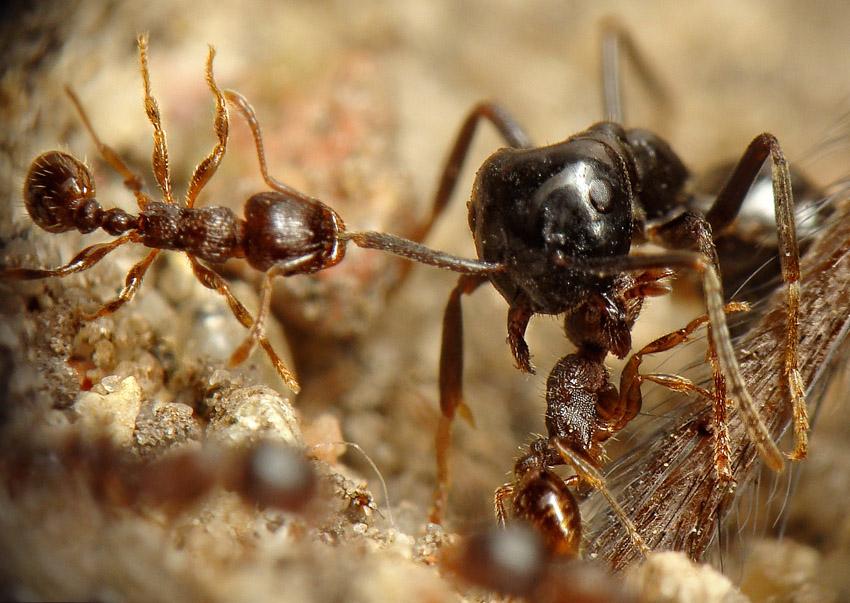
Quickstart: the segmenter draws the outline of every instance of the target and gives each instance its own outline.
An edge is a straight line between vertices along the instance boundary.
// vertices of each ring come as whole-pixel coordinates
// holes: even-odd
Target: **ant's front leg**
[[[657,338],[632,355],[621,372],[618,407],[606,413],[617,421],[609,420],[604,428],[613,433],[618,432],[639,413],[642,405],[641,385],[645,381],[651,381],[674,391],[687,393],[692,391],[710,400],[713,405],[713,415],[716,470],[722,479],[731,480],[732,475],[729,463],[730,459],[725,394],[722,398],[717,392],[712,393],[696,385],[688,379],[677,375],[655,373],[641,374],[639,368],[645,355],[667,351],[685,342],[690,341],[690,335],[699,327],[709,322],[708,316],[704,315],[691,321],[683,328]],[[750,309],[746,303],[728,303],[724,309],[725,313],[744,311]]]
[[[748,146],[729,180],[706,215],[706,219],[716,235],[732,222],[737,215],[749,189],[767,157],[771,156],[774,204],[781,272],[787,287],[788,297],[787,325],[784,360],[784,373],[787,379],[793,408],[794,422],[795,450],[788,455],[791,460],[801,460],[807,456],[809,423],[802,381],[799,370],[799,309],[801,292],[799,252],[794,215],[794,206],[790,170],[777,140],[772,134],[764,133],[755,138]]]
[[[695,211],[686,212],[666,223],[652,227],[649,234],[652,241],[673,249],[697,248],[719,272],[719,263],[713,237],[727,227],[737,215],[749,190],[765,160],[770,156],[773,162],[772,177],[779,252],[782,275],[788,290],[788,315],[783,372],[788,382],[794,417],[795,449],[788,456],[793,460],[799,460],[806,457],[809,424],[799,366],[798,344],[800,291],[799,253],[796,235],[790,170],[774,135],[764,133],[754,139],[747,148],[729,180],[705,216]],[[733,382],[732,397],[737,398],[745,388],[742,382]],[[721,370],[715,368],[716,386],[723,387]],[[712,362],[717,362],[713,355]]]
[[[530,352],[524,337],[529,322],[534,313],[529,302],[521,299],[517,304],[510,307],[508,314],[508,339],[510,347],[518,368],[522,371],[529,374],[534,374],[535,370],[530,360]]]
[[[531,140],[517,120],[501,105],[491,102],[482,102],[475,106],[464,120],[442,172],[438,188],[434,200],[430,217],[415,234],[414,240],[422,240],[430,231],[435,221],[442,213],[448,203],[455,188],[461,170],[468,154],[471,143],[479,122],[483,119],[489,120],[512,149],[533,148]]]
[[[463,274],[459,279],[449,298],[444,315],[439,372],[440,405],[441,411],[435,438],[436,456],[436,480],[433,503],[429,518],[430,522],[440,524],[444,518],[450,480],[449,465],[449,455],[451,443],[451,426],[456,412],[460,412],[465,418],[472,421],[472,416],[463,401],[462,386],[463,364],[463,334],[461,297],[470,294],[488,280],[485,275]]]

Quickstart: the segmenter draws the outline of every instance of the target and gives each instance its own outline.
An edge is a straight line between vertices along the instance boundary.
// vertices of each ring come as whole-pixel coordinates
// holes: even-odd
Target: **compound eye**
[[[601,213],[606,213],[612,208],[613,202],[613,196],[611,186],[604,180],[598,179],[594,179],[590,184],[588,191],[589,199],[596,210]]]

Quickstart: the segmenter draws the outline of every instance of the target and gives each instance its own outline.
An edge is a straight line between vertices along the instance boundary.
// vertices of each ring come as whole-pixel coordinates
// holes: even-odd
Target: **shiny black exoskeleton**
[[[615,353],[622,358],[630,348],[630,326],[623,324],[622,311],[608,295],[618,277],[610,274],[599,275],[566,261],[570,258],[609,258],[628,255],[634,234],[642,232],[647,219],[658,219],[685,202],[681,191],[689,173],[667,143],[646,130],[627,130],[612,122],[601,122],[580,134],[552,146],[528,149],[503,148],[488,158],[478,171],[469,206],[469,222],[480,259],[506,267],[489,278],[512,308],[521,308],[532,313],[570,314],[594,296],[600,311],[621,323],[617,328],[626,339]]]
[[[437,479],[431,521],[439,522],[443,516],[449,480],[448,458],[452,420],[457,412],[470,414],[462,400],[463,337],[461,299],[489,280],[508,303],[508,341],[519,370],[534,373],[524,334],[533,314],[563,315],[565,334],[578,350],[562,358],[551,372],[547,386],[545,455],[529,452],[528,458],[537,458],[540,472],[518,471],[497,502],[497,517],[527,518],[526,506],[517,503],[515,492],[536,492],[550,465],[571,465],[578,479],[599,489],[642,552],[647,546],[628,517],[606,489],[601,470],[604,458],[602,444],[634,418],[641,408],[640,386],[645,380],[638,370],[642,356],[672,349],[704,324],[709,324],[709,356],[714,382],[710,392],[669,374],[658,381],[681,391],[695,391],[712,400],[716,471],[723,479],[732,479],[726,412],[730,400],[736,403],[751,440],[769,467],[780,471],[785,459],[768,432],[742,376],[724,312],[741,310],[740,304],[724,306],[716,237],[731,227],[764,163],[770,158],[777,252],[788,301],[784,365],[776,371],[786,383],[795,416],[795,447],[791,459],[806,457],[808,423],[798,365],[800,274],[790,170],[776,138],[767,132],[754,138],[710,202],[692,190],[687,169],[666,142],[647,130],[622,128],[616,62],[603,58],[607,119],[557,144],[538,148],[505,108],[489,101],[475,106],[462,125],[443,172],[434,204],[435,217],[449,201],[479,121],[489,121],[508,144],[489,157],[478,171],[468,206],[470,226],[480,260],[495,267],[491,272],[461,275],[448,300],[444,316],[440,369],[441,418],[436,433]],[[631,331],[647,298],[670,292],[666,279],[681,270],[700,274],[707,316],[662,337],[635,353],[621,376],[619,391],[611,382],[605,360],[609,353],[623,359],[632,352]],[[606,47],[624,46],[637,64],[634,47],[620,27],[608,25]],[[662,251],[643,250],[643,243],[652,243]]]

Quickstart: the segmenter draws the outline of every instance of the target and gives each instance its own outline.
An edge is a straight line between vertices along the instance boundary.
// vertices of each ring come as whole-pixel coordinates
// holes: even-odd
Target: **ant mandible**
[[[689,173],[667,142],[647,130],[623,128],[617,62],[622,48],[646,81],[650,72],[625,31],[614,22],[604,23],[603,84],[606,120],[558,144],[536,148],[516,120],[502,106],[488,101],[475,106],[462,125],[444,169],[434,203],[434,217],[442,211],[452,194],[479,121],[490,121],[509,145],[490,156],[477,172],[468,206],[470,225],[479,259],[503,267],[497,272],[461,276],[448,301],[444,316],[439,378],[441,414],[436,436],[437,480],[430,520],[439,523],[444,516],[449,480],[450,430],[455,413],[470,414],[462,400],[463,353],[461,299],[489,280],[508,303],[508,340],[519,370],[534,373],[524,334],[533,314],[564,315],[565,335],[579,350],[557,362],[548,379],[546,424],[550,436],[532,444],[528,455],[517,462],[515,482],[497,492],[496,513],[501,523],[506,516],[505,503],[511,497],[514,515],[544,522],[547,511],[524,512],[526,502],[549,500],[542,494],[555,487],[564,507],[553,512],[577,518],[562,525],[572,534],[581,526],[567,486],[583,481],[601,490],[642,551],[646,545],[603,485],[601,443],[626,425],[640,409],[640,355],[666,350],[685,340],[698,325],[707,322],[715,391],[706,393],[684,380],[669,376],[653,379],[667,386],[704,393],[712,400],[716,471],[731,481],[726,415],[727,397],[736,402],[761,457],[776,471],[782,471],[783,457],[765,426],[742,377],[726,323],[718,259],[713,237],[730,227],[764,161],[770,156],[781,269],[788,293],[788,316],[783,371],[794,409],[795,450],[788,456],[795,461],[806,456],[808,422],[798,365],[799,263],[789,168],[775,136],[764,132],[752,141],[708,211],[702,212],[686,189]],[[707,317],[642,349],[619,393],[610,383],[604,361],[609,352],[622,359],[631,351],[631,331],[646,298],[666,294],[671,288],[662,281],[676,270],[693,270],[701,275]],[[547,468],[559,464],[569,464],[577,474],[565,483]],[[637,254],[633,251],[646,241],[666,248],[666,253]],[[562,535],[564,549],[576,548],[576,536]],[[525,500],[527,491],[542,495]]]
[[[297,394],[300,386],[265,337],[265,321],[269,312],[272,277],[313,273],[341,262],[348,242],[364,248],[377,249],[415,261],[463,273],[485,274],[499,268],[486,262],[465,259],[439,252],[413,241],[385,233],[346,231],[341,217],[329,206],[273,179],[268,173],[259,123],[253,109],[244,96],[232,90],[220,90],[213,76],[214,49],[210,47],[206,67],[206,82],[216,101],[214,128],[218,144],[196,167],[187,190],[185,205],[177,204],[172,189],[166,142],[158,105],[151,92],[147,58],[148,35],[138,36],[139,57],[144,88],[144,106],[154,131],[153,170],[163,201],[155,201],[142,191],[142,181],[113,150],[99,139],[75,93],[64,87],[103,159],[124,178],[124,185],[135,195],[140,211],[136,216],[117,208],[105,210],[95,198],[95,186],[88,168],[78,159],[60,150],[43,153],[32,162],[23,187],[25,206],[34,223],[51,234],[75,229],[84,234],[101,228],[116,239],[87,247],[65,265],[54,269],[8,268],[0,272],[0,278],[24,280],[66,276],[89,269],[115,249],[127,243],[139,243],[153,250],[129,270],[119,296],[83,318],[90,320],[113,313],[133,298],[144,276],[161,249],[185,252],[200,283],[224,296],[237,319],[250,333],[231,356],[231,365],[244,361],[258,342],[290,389]],[[234,106],[250,126],[264,182],[273,190],[252,195],[244,204],[244,220],[237,217],[230,209],[218,206],[194,208],[198,195],[216,171],[226,151],[229,129],[227,102]],[[220,264],[231,258],[245,258],[252,267],[264,272],[258,314],[255,321],[222,277],[204,264]]]

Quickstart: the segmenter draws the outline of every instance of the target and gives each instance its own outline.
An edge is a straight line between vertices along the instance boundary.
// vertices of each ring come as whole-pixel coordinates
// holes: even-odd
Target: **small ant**
[[[470,415],[462,400],[463,349],[461,299],[489,280],[508,303],[508,342],[519,370],[534,373],[524,335],[533,314],[563,315],[565,335],[579,349],[556,363],[547,380],[547,437],[535,441],[515,466],[515,482],[496,491],[496,515],[501,524],[509,514],[536,523],[553,549],[575,555],[580,542],[580,517],[570,487],[583,481],[601,491],[641,552],[648,549],[630,520],[607,490],[600,470],[604,452],[600,444],[623,428],[641,409],[640,383],[650,379],[675,389],[698,392],[712,400],[716,471],[723,481],[732,480],[726,419],[727,397],[736,402],[759,454],[773,470],[782,471],[783,457],[761,419],[745,383],[731,343],[725,312],[743,310],[743,306],[725,307],[714,238],[731,225],[767,157],[772,158],[772,180],[781,271],[788,293],[787,323],[784,346],[784,369],[795,417],[795,448],[789,458],[796,460],[806,456],[808,423],[798,365],[799,263],[790,172],[775,136],[764,132],[750,143],[724,187],[705,212],[687,188],[689,172],[669,145],[651,131],[623,128],[617,62],[622,47],[647,81],[649,72],[629,36],[618,24],[606,22],[603,49],[603,87],[606,120],[551,146],[535,147],[517,121],[500,105],[489,102],[476,105],[463,123],[443,171],[434,204],[435,216],[446,206],[480,120],[490,121],[509,145],[493,153],[478,170],[468,205],[470,225],[479,259],[503,267],[497,272],[461,275],[449,298],[444,316],[439,378],[442,415],[436,433],[437,477],[431,520],[439,524],[444,514],[449,478],[450,431],[455,412]],[[646,298],[668,294],[674,270],[696,271],[701,277],[707,316],[655,341],[635,354],[621,377],[620,392],[610,382],[605,360],[609,352],[624,359],[632,349],[631,332]],[[701,324],[708,324],[709,356],[714,378],[714,391],[701,390],[685,379],[667,375],[643,376],[636,371],[644,354],[668,350],[684,341]],[[564,481],[548,468],[566,463],[576,474]],[[633,253],[643,243],[655,243],[668,251],[651,254]]]
[[[224,296],[237,320],[250,331],[245,341],[231,354],[231,365],[242,363],[259,342],[288,387],[297,394],[301,387],[265,337],[265,323],[270,305],[272,277],[310,274],[333,266],[342,260],[349,240],[359,247],[377,249],[425,264],[464,273],[485,274],[499,268],[492,264],[461,258],[430,249],[422,244],[386,233],[346,231],[341,217],[330,207],[275,180],[268,174],[259,123],[250,104],[239,92],[220,89],[213,78],[214,49],[210,47],[206,67],[206,81],[217,102],[214,124],[217,142],[212,152],[196,166],[183,205],[175,203],[169,168],[166,140],[157,103],[152,94],[147,61],[148,35],[137,37],[145,97],[145,109],[154,131],[153,169],[163,200],[155,201],[142,191],[141,180],[110,147],[100,141],[75,93],[64,87],[103,159],[123,177],[125,186],[135,195],[140,211],[136,216],[117,208],[104,210],[95,197],[95,186],[88,168],[75,157],[60,151],[44,152],[33,161],[22,189],[26,208],[34,223],[51,234],[76,229],[84,234],[100,228],[117,239],[87,247],[61,268],[49,269],[9,268],[0,272],[0,278],[25,280],[67,276],[88,269],[124,243],[139,243],[154,250],[130,269],[118,297],[102,306],[96,313],[84,316],[87,321],[110,314],[132,299],[149,267],[161,249],[185,252],[200,283]],[[237,109],[251,129],[263,178],[272,191],[257,193],[244,202],[244,221],[226,207],[193,207],[200,192],[215,173],[225,153],[229,129],[227,101]],[[231,258],[245,258],[252,267],[264,272],[258,316],[255,321],[221,276],[203,264],[221,264]]]

